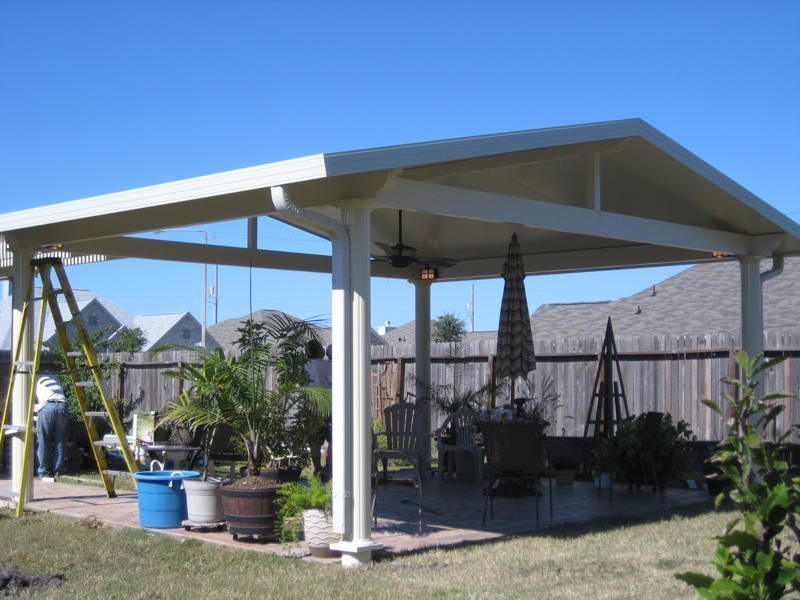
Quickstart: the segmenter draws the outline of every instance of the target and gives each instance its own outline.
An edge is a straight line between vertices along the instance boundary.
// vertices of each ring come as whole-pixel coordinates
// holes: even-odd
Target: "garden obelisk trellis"
[[[589,428],[593,425],[593,432],[592,436],[595,442],[602,438],[606,439],[613,438],[622,419],[630,416],[612,324],[611,318],[609,317],[603,342],[585,426],[584,431],[584,438],[589,437]]]

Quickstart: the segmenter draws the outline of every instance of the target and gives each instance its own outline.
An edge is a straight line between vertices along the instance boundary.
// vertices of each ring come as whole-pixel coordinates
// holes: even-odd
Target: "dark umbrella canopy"
[[[497,344],[496,373],[502,377],[527,377],[528,373],[536,368],[530,319],[524,284],[525,274],[517,236],[515,232],[512,237],[502,275],[505,281],[499,321]]]

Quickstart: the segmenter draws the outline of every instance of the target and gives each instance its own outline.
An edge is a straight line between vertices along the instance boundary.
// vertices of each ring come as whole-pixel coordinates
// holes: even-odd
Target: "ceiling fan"
[[[378,242],[374,243],[385,252],[385,256],[378,256],[374,257],[374,261],[387,262],[394,268],[406,268],[415,263],[435,267],[440,267],[444,268],[453,266],[458,262],[456,259],[439,257],[420,257],[416,256],[417,249],[403,243],[403,211],[398,209],[398,242],[394,245]]]

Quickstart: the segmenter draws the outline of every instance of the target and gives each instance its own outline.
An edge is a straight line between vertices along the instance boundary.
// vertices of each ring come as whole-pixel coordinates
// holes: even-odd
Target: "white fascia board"
[[[0,232],[11,232],[22,229],[150,208],[181,203],[199,199],[326,177],[324,157],[321,153],[299,158],[177,181],[19,211],[0,216]]]
[[[638,135],[644,122],[639,119],[628,119],[615,121],[476,136],[334,153],[324,154],[326,169],[329,176],[344,175],[461,160],[485,156],[567,145],[615,139]]]
[[[651,219],[570,206],[512,196],[476,191],[468,189],[396,178],[390,186],[376,195],[376,205],[394,208],[413,210],[496,223],[512,223],[528,227],[610,239],[688,249],[739,255],[752,253],[754,237],[739,234]]]

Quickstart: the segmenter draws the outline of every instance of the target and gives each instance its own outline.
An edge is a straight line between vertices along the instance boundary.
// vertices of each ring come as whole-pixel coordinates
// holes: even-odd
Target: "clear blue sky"
[[[263,2],[4,2],[0,10],[0,210],[9,211],[314,153],[486,133],[640,116],[796,220],[800,217],[800,7],[797,1],[758,3],[725,1],[657,2]],[[140,313],[188,310],[200,316],[202,266],[128,260],[71,269],[73,285],[95,290],[128,309]],[[675,268],[528,278],[530,310],[542,303],[614,298],[636,292],[676,272]],[[329,314],[329,277],[256,270],[252,288],[253,308],[278,308],[303,317]],[[373,326],[389,320],[398,325],[413,318],[413,287],[406,283],[375,279],[373,286]],[[219,319],[247,314],[251,297],[247,269],[221,268]],[[260,236],[262,247],[329,253],[329,244],[262,219]],[[476,329],[496,328],[502,284],[495,280],[476,283]],[[469,284],[434,285],[433,316],[449,311],[465,316]],[[211,243],[244,245],[246,235],[242,223],[208,226]],[[169,238],[198,241],[200,233],[171,234]]]

